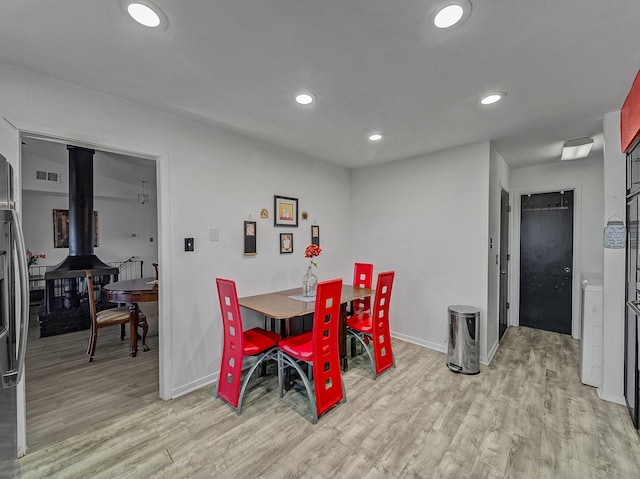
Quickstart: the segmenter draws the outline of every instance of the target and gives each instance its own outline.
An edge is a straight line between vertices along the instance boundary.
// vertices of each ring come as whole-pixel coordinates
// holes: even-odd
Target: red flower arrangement
[[[43,254],[35,254],[31,252],[31,251],[27,249],[26,253],[28,266],[30,267],[31,266],[36,265],[39,259],[45,259],[47,255]]]
[[[322,249],[320,246],[313,244],[309,244],[305,249],[304,256],[311,259],[310,262],[312,266],[316,266],[317,268],[317,264],[312,259],[318,256],[322,253]]]

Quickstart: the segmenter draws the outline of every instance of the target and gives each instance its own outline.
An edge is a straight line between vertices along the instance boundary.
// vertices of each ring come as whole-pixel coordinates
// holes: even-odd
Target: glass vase
[[[302,286],[303,296],[308,297],[312,297],[316,295],[316,288],[318,280],[317,276],[313,274],[311,266],[308,266],[307,270],[302,278]]]

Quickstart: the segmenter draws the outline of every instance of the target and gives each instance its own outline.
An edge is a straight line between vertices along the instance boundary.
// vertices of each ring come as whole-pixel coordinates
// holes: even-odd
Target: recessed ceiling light
[[[568,141],[563,145],[561,157],[562,161],[579,159],[584,158],[588,156],[592,148],[594,142],[593,138],[582,138]]]
[[[308,105],[314,102],[315,98],[311,93],[304,92],[300,93],[296,96],[296,102],[302,105]]]
[[[129,16],[138,23],[146,27],[157,29],[166,29],[168,25],[168,20],[163,11],[149,0],[138,0],[134,1],[130,0],[121,0],[121,4]]]
[[[481,104],[486,105],[490,105],[495,103],[503,99],[506,95],[506,93],[502,92],[494,92],[483,97],[480,101]]]
[[[471,3],[467,0],[445,0],[436,6],[432,11],[432,19],[435,26],[440,29],[449,29],[464,22],[469,16],[471,12]]]
[[[376,133],[369,135],[368,139],[371,141],[380,141],[383,137],[383,135],[379,133]]]

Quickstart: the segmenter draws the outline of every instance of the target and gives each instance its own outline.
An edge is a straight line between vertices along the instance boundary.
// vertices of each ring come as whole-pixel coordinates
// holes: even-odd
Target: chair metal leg
[[[315,395],[312,390],[311,385],[306,375],[302,369],[297,363],[297,361],[281,351],[278,351],[279,358],[283,363],[287,363],[289,366],[294,368],[298,373],[304,384],[309,400],[312,417],[311,423],[316,424],[318,420],[318,416],[315,401]]]
[[[239,415],[241,414],[242,403],[246,388],[250,379],[254,372],[261,363],[265,360],[271,357],[273,350],[272,349],[265,352],[258,357],[257,361],[253,364],[243,382],[240,393],[238,401],[238,405],[235,412]]]
[[[367,354],[369,358],[372,369],[374,380],[377,379],[377,375],[375,365],[375,360],[365,342],[362,336],[364,335],[348,328],[347,329],[347,334],[356,339],[360,342],[364,350]]]

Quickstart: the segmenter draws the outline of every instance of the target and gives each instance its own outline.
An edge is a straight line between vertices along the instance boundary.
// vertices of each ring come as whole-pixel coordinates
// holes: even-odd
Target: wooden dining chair
[[[153,262],[152,265],[154,267],[155,273],[155,280],[157,281],[159,278],[158,263]]]
[[[341,373],[339,353],[338,330],[340,311],[340,302],[342,287],[342,278],[318,283],[317,288],[312,331],[283,339],[278,344],[278,364],[279,396],[283,397],[285,367],[291,367],[295,369],[303,382],[309,400],[312,417],[312,423],[317,423],[319,417],[341,401],[346,401],[346,397]],[[313,381],[313,389],[308,377],[297,362],[307,363],[311,365]]]
[[[120,325],[120,339],[124,341],[125,335],[125,324],[129,323],[129,306],[124,306],[103,310],[98,312],[95,297],[95,292],[93,279],[90,270],[85,270],[87,285],[87,291],[91,322],[91,333],[89,345],[87,351],[89,358],[89,362],[93,362],[97,342],[98,330],[110,326]],[[146,338],[148,330],[148,325],[146,317],[142,312],[139,312],[138,319],[138,327],[142,329],[142,336],[143,350],[148,352],[149,348],[146,344]]]
[[[242,320],[235,282],[227,279],[217,278],[216,281],[223,325],[223,334],[224,338],[222,356],[218,381],[215,394],[216,398],[220,397],[225,401],[240,415],[243,399],[248,383],[254,372],[260,364],[269,359],[277,360],[276,354],[278,341],[282,339],[280,335],[258,327],[245,331],[243,329]],[[242,383],[242,387],[240,388],[242,372],[243,358],[252,356],[257,357]]]
[[[347,335],[359,341],[369,357],[373,371],[374,379],[385,370],[395,365],[391,342],[389,322],[389,307],[395,272],[389,271],[378,275],[372,312],[362,312],[347,317]],[[370,350],[369,343],[373,352],[373,356]]]

